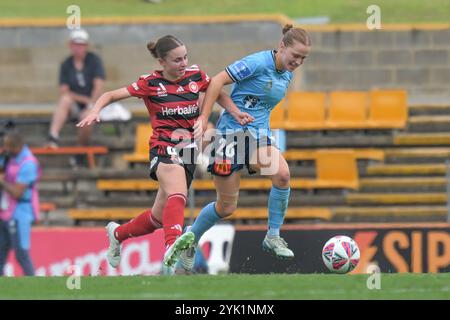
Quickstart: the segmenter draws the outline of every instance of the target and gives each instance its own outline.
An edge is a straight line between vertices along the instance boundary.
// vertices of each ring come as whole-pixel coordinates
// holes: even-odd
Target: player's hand
[[[204,116],[200,115],[195,123],[193,127],[194,131],[194,139],[196,140],[200,140],[206,130],[208,121],[206,120]]]
[[[96,123],[100,122],[100,118],[99,113],[95,112],[90,112],[86,117],[76,124],[76,126],[81,128],[82,127],[91,125],[92,123]]]
[[[255,120],[254,117],[249,114],[245,112],[238,111],[238,112],[232,114],[233,118],[240,124],[243,126]]]

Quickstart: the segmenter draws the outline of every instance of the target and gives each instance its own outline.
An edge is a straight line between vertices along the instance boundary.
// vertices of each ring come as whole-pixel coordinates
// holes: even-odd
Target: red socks
[[[115,233],[116,239],[120,242],[132,237],[136,237],[151,233],[159,228],[164,227],[165,243],[166,247],[170,246],[176,239],[178,237],[182,234],[184,221],[184,209],[187,201],[185,196],[180,193],[176,193],[169,196],[163,211],[163,223],[157,220],[152,214],[150,209],[145,211],[135,218],[124,224],[116,228]]]
[[[152,214],[150,209],[145,211],[135,218],[124,224],[116,228],[114,233],[116,238],[120,243],[127,239],[132,237],[136,237],[147,234],[151,233],[157,229],[162,227],[161,222],[156,219]]]
[[[172,244],[182,233],[184,221],[184,210],[186,203],[186,198],[183,194],[179,193],[175,193],[170,195],[167,199],[166,204],[163,210],[163,225],[165,237],[165,242],[166,248]]]

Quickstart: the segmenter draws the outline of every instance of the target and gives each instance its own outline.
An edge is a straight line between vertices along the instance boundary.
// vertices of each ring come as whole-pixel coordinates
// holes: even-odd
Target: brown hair
[[[285,46],[292,46],[294,40],[299,42],[305,45],[306,46],[311,46],[311,39],[309,35],[304,29],[300,28],[294,28],[292,24],[286,24],[283,28],[282,30],[283,36],[282,40]]]
[[[14,148],[18,148],[23,146],[24,143],[22,135],[17,131],[15,130],[11,130],[13,131],[7,131],[9,132],[5,133],[4,138],[5,140],[8,139]]]
[[[147,47],[150,52],[154,58],[161,58],[163,59],[167,54],[171,50],[184,45],[180,40],[175,37],[171,35],[167,35],[161,38],[160,38],[155,42],[148,42]]]

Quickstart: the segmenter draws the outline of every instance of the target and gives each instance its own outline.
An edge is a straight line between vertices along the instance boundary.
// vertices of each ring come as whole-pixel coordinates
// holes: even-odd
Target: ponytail
[[[159,58],[163,59],[167,54],[170,51],[180,46],[181,46],[185,45],[179,40],[175,37],[171,35],[167,35],[161,38],[160,38],[155,42],[150,42],[147,44],[147,48],[150,52],[154,58]]]
[[[292,46],[294,41],[297,41],[301,43],[306,46],[311,46],[311,39],[309,35],[304,29],[300,28],[294,28],[292,24],[287,24],[283,27],[282,31],[283,35],[282,42],[287,46]]]

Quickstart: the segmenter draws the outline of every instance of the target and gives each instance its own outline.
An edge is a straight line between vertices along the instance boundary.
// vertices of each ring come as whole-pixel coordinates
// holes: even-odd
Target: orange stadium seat
[[[128,220],[135,217],[147,209],[148,208],[136,208],[132,207],[120,208],[114,207],[112,208],[74,208],[68,210],[68,214],[75,222],[77,224],[82,221],[97,220]],[[323,207],[288,207],[286,214],[285,219],[317,219],[326,221],[331,220],[333,214],[331,209]],[[258,207],[244,208],[240,207],[230,216],[225,219],[229,220],[240,219],[267,219],[268,211],[267,207]],[[185,218],[195,218],[201,210],[201,208],[194,208],[192,213],[189,208],[185,208],[184,212]]]
[[[88,164],[89,168],[95,168],[96,164],[95,163],[95,154],[108,154],[108,148],[101,146],[65,146],[56,148],[40,147],[34,147],[30,150],[36,155],[70,155],[83,154],[87,156]]]
[[[355,153],[355,158],[358,160],[362,159],[363,160],[372,160],[383,161],[385,158],[385,154],[384,150],[371,148],[340,148],[338,149],[325,149],[328,151],[351,151]],[[286,160],[289,161],[302,160],[306,158],[311,158],[321,149],[297,149],[293,148],[286,151],[283,154]]]
[[[40,205],[39,210],[44,213],[44,218],[43,220],[44,224],[48,224],[49,220],[48,221],[48,216],[50,212],[56,210],[56,205],[52,202],[41,202]]]
[[[326,94],[321,92],[290,92],[287,97],[287,119],[285,127],[288,130],[320,130],[325,128],[325,110]]]
[[[351,150],[320,150],[316,152],[316,173],[319,186],[321,185],[331,187],[346,187],[352,189],[359,189],[359,177],[355,151]]]
[[[141,123],[136,126],[135,144],[135,148],[134,153],[124,155],[123,158],[126,161],[130,163],[145,162],[149,161],[149,139],[152,134],[152,126],[148,123]]]
[[[406,125],[408,116],[407,97],[406,91],[402,90],[375,90],[370,92],[370,99],[369,118],[368,123],[370,127],[379,128],[404,128]]]
[[[341,91],[333,91],[330,95],[330,104],[328,117],[326,123],[328,128],[339,129],[362,129],[368,127],[367,120],[367,102],[368,94],[365,92]]]

